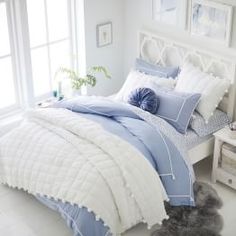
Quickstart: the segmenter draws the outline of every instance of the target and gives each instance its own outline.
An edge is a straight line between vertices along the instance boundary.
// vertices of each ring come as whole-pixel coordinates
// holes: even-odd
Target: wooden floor
[[[0,235],[3,236],[72,236],[73,234],[71,230],[66,225],[63,219],[59,215],[41,204],[31,196],[21,191],[13,190],[3,186],[0,186]],[[224,206],[220,213],[224,216],[225,225],[222,234],[224,236],[236,236],[236,191],[235,191],[218,183],[214,185],[224,202]],[[210,180],[210,172],[211,160],[205,160],[195,167],[198,179],[209,182]],[[150,235],[150,231],[146,230],[144,225],[139,225],[125,234],[124,236],[146,236]]]

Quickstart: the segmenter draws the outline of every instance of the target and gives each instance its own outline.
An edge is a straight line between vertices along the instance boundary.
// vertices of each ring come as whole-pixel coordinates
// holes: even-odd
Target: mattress
[[[185,142],[188,149],[189,150],[202,143],[206,141],[212,137],[212,135],[208,135],[203,137],[198,136],[192,129],[188,129],[185,135],[183,135],[183,138]]]

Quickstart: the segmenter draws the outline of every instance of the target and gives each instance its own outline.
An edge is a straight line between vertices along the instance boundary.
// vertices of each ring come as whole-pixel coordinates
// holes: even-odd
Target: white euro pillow
[[[230,82],[226,80],[218,78],[203,72],[198,68],[194,66],[190,63],[185,63],[179,75],[175,89],[175,90],[179,92],[196,93],[201,93],[201,98],[196,110],[202,115],[207,123],[210,117],[211,117],[226,93],[230,86]]]
[[[175,85],[176,81],[174,79],[168,78],[161,78],[157,76],[153,76],[142,73],[138,71],[132,70],[127,77],[127,78],[119,92],[116,95],[114,99],[125,102],[127,101],[129,96],[132,91],[138,88],[148,88],[152,89],[153,85],[157,85],[157,86],[169,88],[173,89]]]

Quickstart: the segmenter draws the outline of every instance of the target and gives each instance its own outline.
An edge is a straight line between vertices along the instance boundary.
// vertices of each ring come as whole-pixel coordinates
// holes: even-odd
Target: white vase
[[[82,96],[86,96],[87,94],[87,86],[84,86],[84,84],[81,88],[81,94]]]
[[[79,90],[77,90],[73,89],[73,97],[80,96],[81,95],[81,91]]]

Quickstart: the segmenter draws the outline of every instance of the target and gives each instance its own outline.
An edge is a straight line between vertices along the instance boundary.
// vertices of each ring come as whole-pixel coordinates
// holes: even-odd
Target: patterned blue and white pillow
[[[185,134],[187,130],[191,117],[200,100],[201,94],[196,94],[182,93],[171,90],[162,89],[156,87],[155,90],[154,90],[160,101],[160,104],[157,113],[155,114],[164,119],[173,126],[175,127],[178,132]]]
[[[217,109],[214,113],[213,116],[210,117],[208,122],[206,123],[204,119],[198,112],[194,112],[193,117],[190,122],[190,126],[189,127],[195,131],[200,137],[204,137],[208,135],[212,134],[228,125],[231,122],[230,119],[227,114]]]

